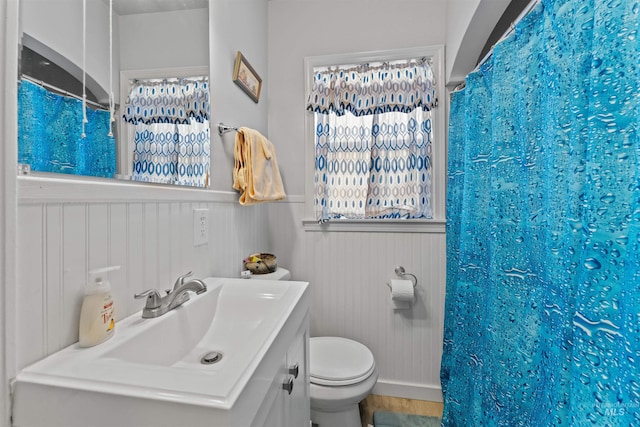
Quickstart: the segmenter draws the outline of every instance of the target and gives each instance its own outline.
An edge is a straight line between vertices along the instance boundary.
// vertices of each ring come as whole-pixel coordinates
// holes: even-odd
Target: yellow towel
[[[235,164],[233,174],[233,188],[241,192],[239,202],[243,205],[249,205],[261,202],[281,200],[286,197],[276,158],[275,148],[270,141],[257,131],[249,128],[241,127],[236,134],[234,149]]]

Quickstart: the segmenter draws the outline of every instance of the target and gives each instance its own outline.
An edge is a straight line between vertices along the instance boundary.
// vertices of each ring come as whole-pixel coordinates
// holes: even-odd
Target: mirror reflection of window
[[[137,181],[198,187],[208,187],[210,172],[210,139],[209,120],[210,110],[208,77],[204,76],[183,78],[134,80],[130,82],[130,87],[123,113],[123,118],[130,128],[126,134],[130,135],[128,147],[132,154],[131,179]]]

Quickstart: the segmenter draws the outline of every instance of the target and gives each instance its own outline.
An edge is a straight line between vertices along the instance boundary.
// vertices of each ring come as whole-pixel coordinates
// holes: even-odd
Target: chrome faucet
[[[190,299],[188,292],[190,291],[200,295],[207,290],[206,284],[201,279],[193,279],[185,283],[184,279],[194,274],[190,272],[180,276],[176,281],[172,290],[167,290],[165,296],[161,296],[158,290],[154,289],[150,289],[138,294],[133,295],[137,299],[146,298],[146,302],[142,314],[142,318],[153,318],[161,316],[186,302]]]

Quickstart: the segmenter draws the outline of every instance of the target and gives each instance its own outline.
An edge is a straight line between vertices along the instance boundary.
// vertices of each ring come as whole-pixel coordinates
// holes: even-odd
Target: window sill
[[[429,220],[386,220],[374,219],[370,220],[364,219],[360,220],[346,219],[332,220],[326,223],[320,224],[314,219],[303,219],[303,229],[308,232],[373,232],[396,233],[446,233],[446,220],[431,219]]]

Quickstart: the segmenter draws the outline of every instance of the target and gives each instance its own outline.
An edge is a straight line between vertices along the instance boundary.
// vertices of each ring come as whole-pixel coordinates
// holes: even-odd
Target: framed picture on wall
[[[255,101],[254,102],[258,103],[261,90],[262,80],[260,77],[239,50],[236,56],[232,80]]]

